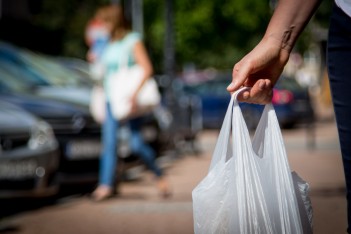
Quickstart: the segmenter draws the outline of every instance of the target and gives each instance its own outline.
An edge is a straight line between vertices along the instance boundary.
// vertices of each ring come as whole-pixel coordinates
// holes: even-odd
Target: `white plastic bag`
[[[192,193],[193,201],[194,229],[196,234],[252,234],[265,233],[279,234],[286,233],[293,234],[312,233],[312,211],[308,196],[308,184],[294,173],[294,178],[289,167],[284,144],[279,125],[274,109],[271,104],[266,105],[252,141],[238,103],[236,96],[241,90],[232,96],[213,155],[208,175],[196,186]]]

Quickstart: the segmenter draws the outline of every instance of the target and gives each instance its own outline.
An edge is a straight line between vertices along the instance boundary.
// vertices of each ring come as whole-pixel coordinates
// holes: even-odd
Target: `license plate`
[[[73,141],[68,143],[66,149],[66,154],[67,158],[74,160],[99,158],[101,150],[101,145],[100,141],[96,140],[81,140],[79,141]]]
[[[30,178],[34,177],[36,172],[37,166],[37,162],[34,160],[11,160],[7,161],[0,161],[0,179],[21,179]]]

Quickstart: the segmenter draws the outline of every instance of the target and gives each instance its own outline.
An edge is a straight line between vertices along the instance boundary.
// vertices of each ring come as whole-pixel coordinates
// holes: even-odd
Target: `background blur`
[[[175,70],[180,71],[191,64],[200,70],[209,67],[220,69],[228,69],[256,44],[263,34],[276,1],[242,0],[213,1],[197,0],[190,3],[185,0],[172,1],[168,0],[161,1],[153,0],[136,0],[132,1],[124,1],[127,9],[126,13],[130,19],[134,14],[134,21],[142,22],[142,27],[136,23],[134,25],[136,29],[144,33],[144,37],[158,74],[163,72],[164,56],[166,33],[170,31],[169,24],[171,26],[175,56]],[[1,12],[0,19],[1,39],[6,40],[33,50],[54,55],[85,58],[87,48],[84,41],[84,34],[86,23],[93,14],[96,7],[103,3],[114,2],[120,2],[116,0],[64,0],[60,1],[40,0],[1,0]],[[297,44],[296,51],[302,54],[308,53],[325,40],[325,28],[327,27],[332,0],[324,1]]]
[[[263,35],[277,0],[243,0],[162,0],[0,0],[0,233],[62,233],[58,227],[67,227],[67,233],[112,233],[122,226],[124,233],[192,233],[191,191],[206,173],[215,141],[223,120],[230,97],[225,88],[230,83],[232,66],[255,46]],[[157,151],[159,163],[169,174],[174,186],[174,199],[167,201],[158,201],[150,188],[150,180],[141,179],[145,168],[128,147],[128,129],[120,128],[118,153],[120,158],[118,173],[122,187],[122,196],[100,205],[89,203],[86,196],[96,186],[100,148],[100,124],[93,119],[89,111],[91,92],[95,82],[86,59],[88,49],[85,39],[86,27],[98,6],[105,3],[123,3],[134,30],[142,34],[155,70],[155,77],[162,95],[162,105],[147,117],[143,126],[143,137]],[[329,18],[333,0],[324,0],[298,41],[279,82],[275,88],[272,100],[286,141],[292,167],[312,185],[312,200],[316,206],[316,233],[340,233],[335,228],[345,229],[343,178],[333,112],[325,63],[325,51]],[[263,107],[259,105],[241,104],[247,126],[253,134]],[[130,229],[129,217],[138,217],[139,224]],[[103,223],[104,227],[93,225],[96,218]],[[82,221],[92,225],[83,228],[78,225]],[[52,220],[59,220],[57,227]],[[41,212],[37,209],[49,206]]]

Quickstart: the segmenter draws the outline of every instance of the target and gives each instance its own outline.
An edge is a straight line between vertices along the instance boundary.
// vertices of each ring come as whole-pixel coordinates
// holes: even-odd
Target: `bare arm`
[[[271,37],[279,42],[282,49],[286,49],[291,51],[298,37],[305,27],[319,5],[320,0],[279,0],[276,8],[268,26],[264,37]]]
[[[290,53],[298,37],[301,33],[320,3],[320,0],[280,0],[267,28],[266,32],[262,39],[256,47],[240,61],[234,65],[233,72],[233,78],[232,83],[228,86],[227,91],[233,92],[243,86],[253,87],[249,90],[244,92],[237,97],[241,101],[263,104],[270,102],[272,95],[272,89],[282,72],[289,58]]]
[[[143,71],[144,71],[143,76],[143,80],[139,86],[139,88],[138,86],[134,95],[133,94],[133,99],[135,99],[138,93],[147,79],[153,74],[153,68],[146,49],[144,45],[141,41],[140,41],[136,43],[134,47],[134,56],[137,64],[142,67]]]

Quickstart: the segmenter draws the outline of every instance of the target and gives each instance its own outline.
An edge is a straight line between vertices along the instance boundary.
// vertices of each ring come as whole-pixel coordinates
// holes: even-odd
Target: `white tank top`
[[[335,2],[339,8],[341,8],[345,13],[351,17],[351,0],[335,0]]]

